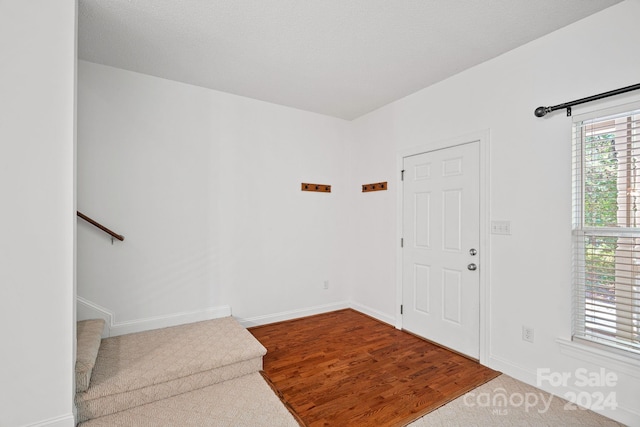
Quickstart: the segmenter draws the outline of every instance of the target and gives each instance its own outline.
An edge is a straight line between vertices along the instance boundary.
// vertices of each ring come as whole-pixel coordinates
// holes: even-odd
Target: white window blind
[[[574,272],[573,338],[583,339],[640,354],[640,108],[638,110],[580,121],[574,124],[573,140]]]

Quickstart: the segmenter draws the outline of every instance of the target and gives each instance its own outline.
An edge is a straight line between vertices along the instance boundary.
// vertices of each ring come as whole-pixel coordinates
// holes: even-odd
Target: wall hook
[[[366,192],[379,191],[387,190],[387,182],[381,182],[377,183],[367,184],[362,185],[362,192]]]
[[[301,189],[302,191],[323,192],[331,192],[331,185],[320,184],[316,184],[302,183],[301,185]]]

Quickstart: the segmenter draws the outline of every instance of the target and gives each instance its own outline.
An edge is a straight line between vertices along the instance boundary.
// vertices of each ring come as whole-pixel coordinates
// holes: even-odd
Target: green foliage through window
[[[584,175],[584,211],[585,215],[584,222],[586,227],[616,227],[618,207],[617,201],[618,193],[617,187],[618,161],[615,149],[615,139],[613,134],[607,134],[584,138],[584,149],[585,166]]]
[[[640,110],[577,122],[574,129],[574,205],[575,285],[574,337],[585,339],[640,354],[640,215],[638,211],[640,198]]]

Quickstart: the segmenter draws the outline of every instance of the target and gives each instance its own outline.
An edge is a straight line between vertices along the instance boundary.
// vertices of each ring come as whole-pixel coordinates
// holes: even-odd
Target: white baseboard
[[[267,324],[299,318],[349,308],[353,309],[392,326],[395,324],[395,318],[379,311],[358,303],[350,301],[343,301],[334,303],[277,313],[247,318],[239,318],[237,319],[243,326],[248,327],[258,326]]]
[[[159,316],[151,318],[139,319],[123,322],[115,322],[110,328],[110,336],[115,336],[144,331],[174,326],[201,321],[230,316],[231,314],[231,308],[228,306],[221,306],[219,307],[213,307],[201,310],[190,312],[177,313],[164,316]]]
[[[114,313],[108,309],[78,296],[77,301],[77,320],[83,320],[99,318],[104,319],[106,325],[102,337],[116,336],[125,334],[166,327],[229,316],[232,314],[229,306],[214,307],[192,312],[175,313],[170,315],[120,322],[115,321]],[[396,320],[394,317],[359,303],[351,301],[342,301],[334,303],[246,318],[236,318],[245,328],[283,321],[349,308],[359,311],[378,320],[393,326]]]
[[[389,315],[364,305],[352,301],[350,304],[350,308],[365,314],[387,324],[391,326],[396,327],[396,321],[395,317]]]
[[[348,308],[350,308],[350,305],[348,301],[343,301],[329,304],[300,309],[277,313],[247,318],[237,318],[240,324],[247,328],[250,327],[257,326],[304,317]]]
[[[35,423],[26,425],[23,427],[75,427],[76,423],[73,414],[68,414],[42,421]]]
[[[78,296],[77,299],[77,319],[82,320],[100,318],[105,320],[106,325],[103,337],[115,336],[173,326],[224,317],[231,316],[231,307],[227,306],[211,307],[196,311],[176,313],[166,315],[121,322],[115,322],[113,312],[83,298]]]
[[[489,361],[489,367],[525,383],[566,400],[564,396],[568,393],[573,393],[574,396],[583,391],[575,387],[565,386],[551,387],[547,384],[538,385],[538,377],[537,372],[531,371],[511,362],[490,354]],[[628,426],[640,426],[640,415],[635,408],[631,408],[622,406],[617,406],[615,410],[603,410],[591,409],[595,412]]]
[[[492,369],[499,371],[520,381],[535,386],[536,380],[536,374],[521,366],[496,356],[490,354],[487,366]]]

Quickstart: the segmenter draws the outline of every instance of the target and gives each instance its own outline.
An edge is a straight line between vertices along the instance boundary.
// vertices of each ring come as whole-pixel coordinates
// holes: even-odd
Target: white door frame
[[[489,237],[490,223],[490,187],[489,162],[490,130],[486,129],[450,139],[437,141],[423,145],[397,151],[396,160],[396,170],[399,184],[397,194],[397,218],[396,231],[398,243],[396,253],[396,328],[402,329],[402,316],[400,312],[402,302],[403,282],[403,265],[402,250],[400,246],[403,230],[403,185],[401,179],[404,158],[415,155],[477,141],[479,145],[479,190],[480,213],[479,224],[479,252],[481,256],[481,262],[479,266],[479,302],[480,306],[479,333],[479,347],[480,364],[487,365],[489,361],[490,326],[490,285],[490,241]]]

